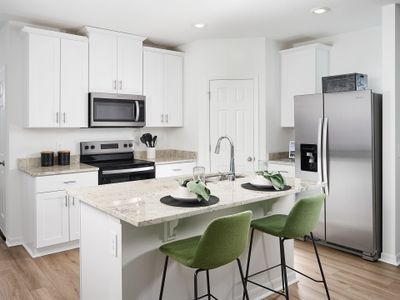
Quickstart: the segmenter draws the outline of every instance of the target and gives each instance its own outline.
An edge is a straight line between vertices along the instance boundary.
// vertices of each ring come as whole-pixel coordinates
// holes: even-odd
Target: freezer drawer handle
[[[139,168],[122,169],[114,170],[106,170],[102,172],[105,175],[116,174],[133,173],[141,172],[145,171],[149,171],[154,170],[154,167],[141,167]]]

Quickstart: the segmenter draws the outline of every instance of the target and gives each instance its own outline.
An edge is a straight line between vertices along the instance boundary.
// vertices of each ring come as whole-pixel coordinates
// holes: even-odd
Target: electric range
[[[155,178],[155,163],[151,161],[141,160],[134,158],[134,148],[132,140],[120,140],[116,141],[105,141],[83,142],[80,143],[80,162],[97,167],[99,168],[98,183],[100,185],[121,182],[141,180]]]

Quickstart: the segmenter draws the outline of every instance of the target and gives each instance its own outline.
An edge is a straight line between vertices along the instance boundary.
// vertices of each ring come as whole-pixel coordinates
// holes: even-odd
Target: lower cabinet
[[[80,236],[80,202],[72,197],[67,196],[65,189],[69,187],[75,187],[94,186],[98,184],[98,172],[88,172],[84,173],[79,173],[58,175],[37,177],[25,176],[25,198],[27,202],[24,208],[25,227],[24,234],[24,246],[31,255],[35,257],[78,247]]]
[[[156,164],[156,178],[172,177],[175,176],[192,175],[193,173],[193,169],[196,165],[196,162],[184,162],[182,163],[174,163]]]

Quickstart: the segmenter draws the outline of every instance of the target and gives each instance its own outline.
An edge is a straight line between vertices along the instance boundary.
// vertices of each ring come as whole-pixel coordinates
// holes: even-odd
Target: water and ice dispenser
[[[317,145],[313,144],[302,144],[301,143],[300,148],[301,169],[303,171],[315,172],[318,172],[317,163],[318,165],[318,157],[317,153],[318,153]]]

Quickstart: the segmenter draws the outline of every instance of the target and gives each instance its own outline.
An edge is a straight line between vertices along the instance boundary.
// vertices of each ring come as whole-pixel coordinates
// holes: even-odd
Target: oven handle
[[[102,172],[103,175],[118,174],[132,173],[136,173],[146,171],[150,171],[155,170],[155,167],[153,166],[149,167],[145,167],[135,168],[126,169],[110,170],[106,170]]]
[[[139,105],[139,101],[135,101],[136,109],[136,116],[135,121],[138,122],[139,120],[139,108],[140,110]]]

